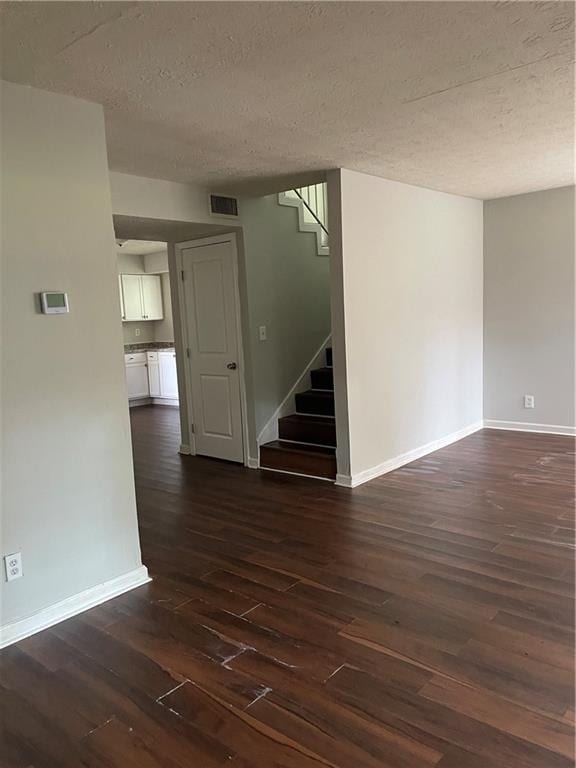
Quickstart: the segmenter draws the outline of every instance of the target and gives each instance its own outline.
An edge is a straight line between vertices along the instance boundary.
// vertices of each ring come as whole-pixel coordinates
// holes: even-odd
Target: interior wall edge
[[[30,616],[0,626],[0,649],[10,645],[95,607],[111,599],[152,581],[145,566],[140,566],[133,570],[57,602],[54,604],[41,609]]]

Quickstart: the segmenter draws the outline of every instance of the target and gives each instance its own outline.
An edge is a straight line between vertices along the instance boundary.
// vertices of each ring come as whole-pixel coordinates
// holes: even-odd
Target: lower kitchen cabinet
[[[125,353],[125,367],[129,401],[134,405],[156,399],[163,403],[178,405],[178,391],[175,350],[171,348],[159,350],[152,350],[145,352]]]
[[[148,372],[149,392],[151,397],[161,397],[160,376],[160,369],[158,357],[158,352],[150,351],[147,354]]]
[[[135,353],[125,354],[125,369],[129,401],[149,397],[149,393],[148,370],[146,362],[146,352],[137,352]]]
[[[176,361],[176,357],[174,349],[168,349],[158,351],[159,364],[160,392],[161,397],[178,401],[178,390]]]

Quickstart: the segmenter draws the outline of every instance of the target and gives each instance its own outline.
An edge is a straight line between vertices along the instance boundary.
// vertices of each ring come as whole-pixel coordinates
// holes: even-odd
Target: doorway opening
[[[123,334],[125,371],[129,406],[133,408],[150,405],[178,407],[179,401],[173,316],[169,273],[167,243],[163,241],[131,239],[117,239],[118,283]]]
[[[165,435],[157,434],[156,438],[174,440],[176,423],[180,424],[179,452],[248,464],[247,412],[238,262],[237,233],[222,225],[198,224],[114,216],[118,248],[118,286],[120,298],[127,391],[132,421],[144,418],[144,407],[156,409],[157,418],[147,422],[167,431]]]

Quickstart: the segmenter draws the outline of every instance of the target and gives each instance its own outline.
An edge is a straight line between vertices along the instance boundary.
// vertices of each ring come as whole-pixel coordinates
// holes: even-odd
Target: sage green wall
[[[279,205],[277,194],[262,198],[242,199],[241,204],[244,239],[249,325],[250,356],[252,368],[252,392],[256,433],[258,435],[284,399],[330,331],[330,314],[329,257],[317,255],[315,235],[299,232],[296,208]],[[259,341],[258,330],[260,325],[266,325],[268,341]]]
[[[2,521],[0,554],[22,551],[24,576],[17,581],[1,583],[1,624],[6,624],[34,614],[78,593],[141,568],[136,512],[128,405],[123,361],[116,258],[102,106],[24,86],[1,83],[2,236]],[[48,316],[40,314],[34,294],[50,288],[69,292],[70,314]]]

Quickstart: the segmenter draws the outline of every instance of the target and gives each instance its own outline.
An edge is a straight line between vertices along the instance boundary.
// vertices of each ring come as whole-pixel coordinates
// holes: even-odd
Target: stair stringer
[[[310,373],[312,370],[325,365],[325,349],[330,346],[331,338],[331,334],[326,337],[299,377],[258,435],[257,440],[258,449],[264,444],[278,439],[279,435],[278,426],[278,420],[284,416],[294,413],[296,409],[295,402],[295,395],[310,388]]]
[[[319,224],[312,222],[306,222],[304,214],[304,203],[299,198],[288,195],[285,191],[278,194],[278,204],[291,207],[297,209],[299,232],[315,234],[317,255],[320,256],[329,256],[330,251],[328,246],[322,245],[322,229]]]

